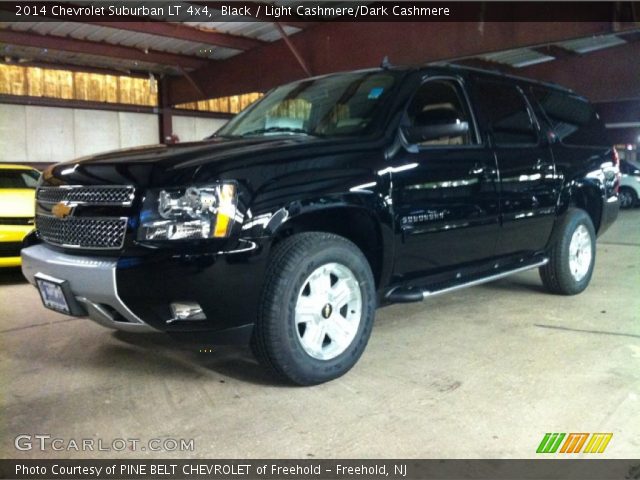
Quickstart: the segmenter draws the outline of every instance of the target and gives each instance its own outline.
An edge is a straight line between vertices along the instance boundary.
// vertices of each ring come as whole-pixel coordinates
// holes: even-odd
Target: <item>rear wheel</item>
[[[357,362],[367,343],[373,323],[375,307],[375,293],[373,276],[366,258],[352,242],[336,235],[318,232],[310,232],[292,236],[277,246],[268,269],[259,316],[252,341],[252,348],[258,360],[279,377],[300,385],[310,385],[325,382],[343,375]]]
[[[636,205],[638,201],[638,196],[636,192],[632,188],[626,187],[620,187],[619,193],[620,203],[621,208],[630,208]]]
[[[590,217],[585,211],[578,209],[570,209],[559,227],[559,231],[549,253],[549,262],[544,266],[540,268],[540,275],[543,283],[550,292],[565,295],[572,295],[582,292],[588,285],[591,279],[594,267],[596,248],[596,239],[595,230]]]

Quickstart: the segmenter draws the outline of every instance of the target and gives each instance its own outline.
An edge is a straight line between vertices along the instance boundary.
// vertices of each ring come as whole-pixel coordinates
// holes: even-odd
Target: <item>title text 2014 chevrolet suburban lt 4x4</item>
[[[560,87],[477,70],[447,66],[415,68],[381,68],[309,78],[276,88],[203,142],[120,151],[53,166],[44,172],[36,196],[36,232],[26,239],[22,255],[24,275],[37,286],[45,306],[70,315],[87,316],[108,327],[131,331],[160,330],[179,338],[213,342],[250,341],[257,358],[274,373],[297,384],[317,384],[343,375],[358,361],[370,337],[376,306],[417,300],[537,267],[548,291],[569,296],[583,291],[593,276],[597,235],[607,230],[618,214],[619,161],[594,110],[585,99]]]

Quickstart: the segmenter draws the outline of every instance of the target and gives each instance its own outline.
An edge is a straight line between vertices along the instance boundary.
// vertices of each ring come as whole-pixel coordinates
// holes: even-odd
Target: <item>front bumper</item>
[[[123,303],[118,294],[116,286],[116,272],[117,258],[101,257],[73,256],[56,251],[43,244],[39,244],[22,249],[22,271],[24,275],[31,284],[36,285],[35,277],[38,273],[59,279],[68,281],[76,301],[86,310],[74,313],[78,316],[87,316],[98,323],[109,328],[127,331],[143,332],[156,330],[138,317]]]
[[[22,271],[29,282],[35,285],[37,273],[67,282],[66,290],[76,301],[78,309],[72,309],[72,315],[88,317],[105,327],[134,332],[163,331],[177,339],[195,343],[220,344],[244,344],[249,340],[257,314],[267,256],[260,247],[212,254],[179,254],[175,252],[155,251],[143,257],[119,257],[89,256],[67,253],[43,243],[37,243],[22,249]],[[175,302],[197,302],[201,307],[206,319],[177,321],[172,317],[169,306]]]

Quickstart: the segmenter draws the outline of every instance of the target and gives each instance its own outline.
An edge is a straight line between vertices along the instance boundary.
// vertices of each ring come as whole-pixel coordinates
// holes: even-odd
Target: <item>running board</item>
[[[395,303],[404,303],[421,301],[431,297],[471,287],[490,282],[518,273],[540,267],[548,263],[549,258],[544,258],[534,263],[503,271],[485,277],[479,278],[466,282],[439,289],[431,290],[422,290],[414,288],[400,288],[393,290],[386,296],[386,300]]]

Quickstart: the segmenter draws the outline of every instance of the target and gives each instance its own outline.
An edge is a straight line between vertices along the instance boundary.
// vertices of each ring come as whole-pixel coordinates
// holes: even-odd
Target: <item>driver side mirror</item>
[[[403,128],[403,132],[408,142],[412,144],[417,144],[441,138],[466,136],[469,131],[469,122],[461,120],[460,116],[456,110],[450,107],[438,106],[434,108],[429,108],[416,113],[412,121],[412,125]]]
[[[414,126],[404,127],[403,130],[405,136],[408,142],[412,144],[416,144],[444,137],[454,137],[466,135],[469,131],[469,126],[468,122],[459,121],[455,123],[440,124],[434,125]]]

